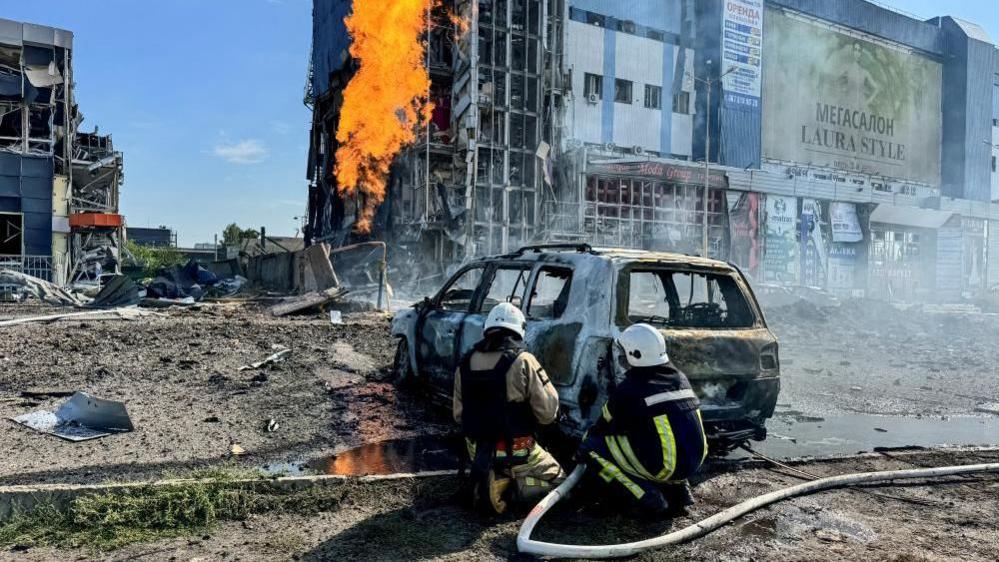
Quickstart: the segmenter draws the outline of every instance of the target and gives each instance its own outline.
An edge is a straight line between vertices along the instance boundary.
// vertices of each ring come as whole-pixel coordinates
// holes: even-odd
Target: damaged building
[[[431,276],[468,257],[509,252],[526,243],[584,241],[596,245],[705,254],[739,264],[756,283],[816,287],[840,294],[907,301],[953,301],[999,286],[999,175],[996,171],[999,57],[992,41],[981,27],[949,16],[922,21],[867,1],[737,0],[611,2],[607,0],[456,0],[440,3],[429,15],[425,37],[433,114],[415,142],[394,159],[385,202],[376,215],[372,236],[392,242],[394,264],[404,263],[408,275]],[[334,172],[341,93],[359,66],[349,53],[351,40],[343,20],[354,8],[350,0],[314,0],[313,53],[305,100],[315,108],[309,164],[309,239],[338,245],[355,242],[356,200],[339,195]]]
[[[118,193],[122,180],[122,154],[114,150],[110,136],[79,131],[83,118],[74,99],[72,60],[73,36],[71,32],[49,27],[0,19],[0,267],[25,273],[62,284],[83,279],[94,279],[102,272],[116,272],[118,268],[123,222],[119,209]]]

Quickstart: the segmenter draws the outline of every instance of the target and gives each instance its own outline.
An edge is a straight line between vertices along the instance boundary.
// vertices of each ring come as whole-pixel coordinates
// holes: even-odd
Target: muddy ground
[[[416,396],[398,392],[388,380],[395,344],[388,335],[389,316],[377,313],[346,314],[344,325],[334,325],[323,315],[274,319],[258,305],[218,304],[191,309],[172,309],[159,316],[133,321],[67,321],[0,328],[0,417],[6,418],[42,408],[55,408],[64,398],[26,397],[22,392],[85,390],[97,396],[126,402],[137,431],[77,444],[34,433],[3,418],[0,451],[17,451],[0,459],[0,484],[148,478],[226,462],[249,467],[293,466],[367,442],[452,431],[447,414],[429,411]],[[760,449],[784,456],[847,454],[879,445],[999,442],[999,432],[991,431],[998,417],[975,411],[979,404],[999,401],[999,316],[991,314],[937,314],[863,301],[847,301],[832,309],[804,302],[768,309],[767,318],[781,340],[782,390],[777,416],[768,424],[774,437]],[[277,344],[293,349],[286,362],[260,370],[239,371],[240,367],[270,355]],[[0,318],[51,313],[51,307],[2,305]],[[980,430],[965,437],[949,424],[959,419]],[[825,437],[821,432],[865,434],[862,440]],[[780,439],[809,432],[821,434],[811,441]],[[229,452],[238,443],[248,454],[235,458]],[[930,442],[919,442],[928,429],[937,430]],[[899,435],[899,429],[916,427],[915,436]],[[269,419],[277,421],[277,431],[267,432]],[[860,426],[837,426],[850,421]]]
[[[692,543],[637,555],[636,560],[693,560],[716,561],[782,560],[821,561],[848,560],[884,560],[897,562],[994,560],[999,547],[999,476],[950,477],[931,485],[916,480],[902,486],[830,491],[794,499],[763,509]],[[354,496],[334,511],[310,515],[255,516],[246,521],[229,523],[201,536],[131,546],[111,554],[33,548],[0,554],[0,558],[23,561],[81,559],[170,561],[293,560],[516,560],[515,538],[520,522],[515,516],[498,520],[472,515],[451,497],[456,483],[451,477],[412,484],[372,486],[357,490]],[[555,508],[541,524],[535,538],[555,542],[598,544],[643,539],[686,526],[736,503],[801,480],[762,467],[734,471],[718,466],[701,475],[695,493],[700,500],[689,516],[672,522],[644,523],[603,511],[579,497]],[[852,472],[999,461],[999,450],[898,453],[808,464],[805,468],[822,476]]]

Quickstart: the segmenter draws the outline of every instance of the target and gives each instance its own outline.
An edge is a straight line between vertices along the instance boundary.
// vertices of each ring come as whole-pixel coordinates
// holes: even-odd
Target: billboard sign
[[[779,10],[768,10],[766,14],[763,98],[763,153],[765,158],[800,164],[834,168],[857,174],[912,180],[931,185],[940,185],[942,111],[942,66],[929,58],[857,36],[846,35],[827,25],[805,20]]]
[[[722,11],[722,54],[723,62],[719,69],[722,74],[730,68],[736,69],[723,78],[724,102],[726,106],[732,106],[759,109],[761,92],[761,67],[763,44],[763,0],[724,0]]]

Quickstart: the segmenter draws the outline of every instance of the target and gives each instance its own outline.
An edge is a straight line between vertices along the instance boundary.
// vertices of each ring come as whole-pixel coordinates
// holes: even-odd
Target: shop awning
[[[912,207],[905,207],[886,204],[879,204],[870,217],[870,222],[926,229],[938,229],[954,216],[954,212]]]

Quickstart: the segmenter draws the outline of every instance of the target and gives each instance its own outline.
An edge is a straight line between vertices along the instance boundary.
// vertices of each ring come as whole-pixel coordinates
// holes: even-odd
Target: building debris
[[[985,403],[977,405],[974,411],[978,412],[992,414],[999,416],[999,402],[993,402],[991,403]]]
[[[50,323],[59,321],[85,318],[89,321],[116,320],[136,320],[143,317],[158,314],[151,311],[146,311],[136,307],[124,307],[110,310],[98,310],[22,318],[0,321],[0,327],[5,327],[33,323]]]
[[[140,294],[139,287],[129,277],[122,275],[117,275],[108,282],[100,291],[89,304],[90,307],[113,307],[134,306],[140,304]]]
[[[283,302],[270,308],[270,315],[277,317],[282,317],[296,312],[300,312],[321,307],[332,302],[339,300],[347,294],[347,290],[338,287],[334,287],[318,292],[308,293],[304,295],[287,299]]]
[[[94,397],[84,392],[77,392],[54,412],[45,409],[11,418],[15,422],[36,431],[53,435],[69,441],[77,442],[98,438],[117,433],[134,431],[134,427],[123,403]]]
[[[291,353],[291,349],[279,345],[274,348],[279,350],[278,351],[264,359],[264,360],[240,367],[239,371],[253,370],[284,361]]]
[[[20,294],[31,296],[43,302],[50,304],[76,306],[87,304],[88,299],[71,292],[51,282],[20,272],[9,270],[0,270],[0,287],[7,286],[17,289]]]

